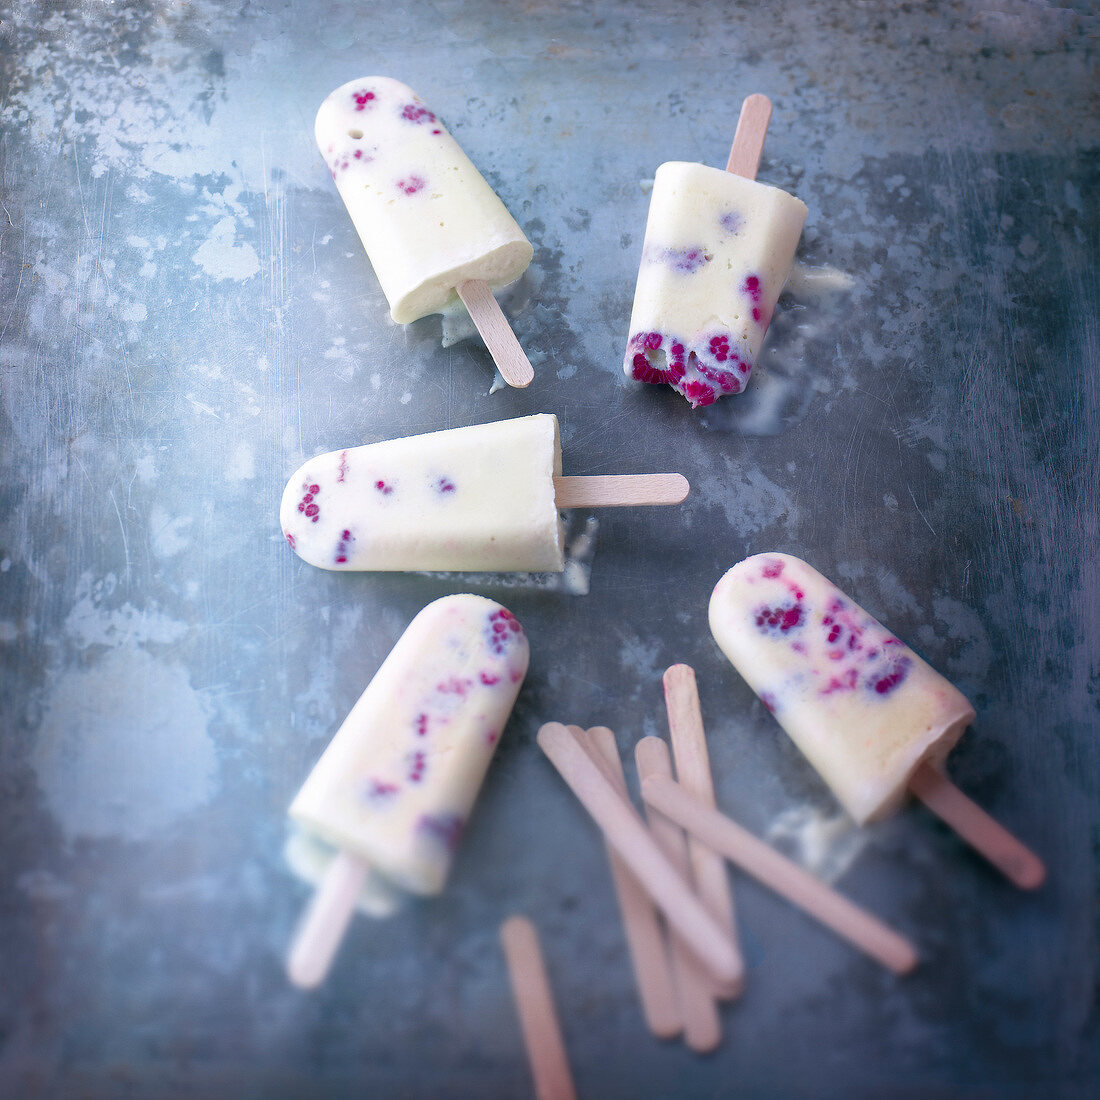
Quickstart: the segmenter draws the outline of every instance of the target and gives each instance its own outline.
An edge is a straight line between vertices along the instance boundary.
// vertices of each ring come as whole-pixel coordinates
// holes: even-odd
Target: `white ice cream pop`
[[[747,383],[783,285],[788,277],[808,207],[789,193],[754,181],[772,108],[766,96],[752,94],[744,103],[726,171],[695,163],[671,162],[660,165],[655,175],[624,363],[625,374],[641,382],[671,385],[697,407],[711,404],[720,396],[742,392]]]
[[[709,604],[710,627],[718,644],[858,824],[878,820],[896,811],[911,790],[1021,887],[1037,887],[1045,874],[1039,860],[950,784],[941,771],[946,757],[976,713],[958,690],[827,579],[800,559],[777,552],[752,556],[730,569],[716,585]]]
[[[451,595],[430,603],[412,621],[349,714],[290,806],[290,817],[301,828],[336,852],[289,955],[288,972],[295,983],[308,988],[322,981],[354,907],[371,875],[380,876],[386,887],[420,895],[435,895],[443,889],[464,827],[527,670],[529,644],[517,619],[501,605],[477,595]]]
[[[559,509],[573,507],[679,503],[688,493],[688,484],[680,474],[562,477],[558,420],[548,413],[510,420],[442,431],[323,454],[310,459],[290,478],[281,501],[280,518],[284,535],[297,554],[312,565],[334,570],[562,571],[564,562]]]
[[[316,140],[391,307],[393,321],[404,324],[455,305],[461,296],[508,385],[527,386],[534,374],[491,291],[516,281],[531,263],[533,247],[501,201],[436,116],[410,88],[392,78],[373,76],[354,80],[333,91],[322,104],[315,123]]]

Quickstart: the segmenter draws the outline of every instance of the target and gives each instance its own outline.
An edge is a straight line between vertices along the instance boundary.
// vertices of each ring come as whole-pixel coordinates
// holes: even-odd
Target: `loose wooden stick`
[[[736,981],[740,970],[740,960],[733,950],[728,937],[695,896],[689,885],[675,870],[656,844],[639,814],[617,794],[612,784],[572,734],[561,723],[548,723],[541,727],[537,738],[540,746],[578,798],[603,831],[607,840],[619,853],[670,923],[683,937],[703,963],[722,980]]]
[[[1023,889],[1035,889],[1045,880],[1045,865],[1035,854],[991,817],[931,764],[923,763],[910,779],[909,790],[976,850],[996,867],[1017,886]]]
[[[772,111],[772,105],[767,96],[757,93],[747,97],[743,102],[727,165],[725,171],[750,179],[755,179],[759,166],[766,134]]]
[[[293,984],[304,989],[316,988],[325,977],[349,923],[358,896],[370,871],[369,865],[352,854],[341,851],[333,859],[308,908],[289,952],[287,966],[288,977]]]
[[[764,884],[896,973],[905,974],[917,964],[916,950],[907,939],[754,836],[722,813],[695,800],[679,785],[667,778],[653,777],[642,783],[643,798]]]
[[[538,1100],[575,1100],[576,1094],[536,929],[529,919],[521,916],[514,916],[505,921],[500,927],[500,939],[508,967],[515,1000]]]
[[[676,473],[654,474],[583,476],[554,476],[555,500],[558,508],[601,507],[678,504],[684,500],[690,491],[690,485],[683,475]]]
[[[651,1032],[659,1038],[674,1038],[683,1028],[665,935],[658,913],[645,890],[610,843],[605,844],[644,1017]],[[612,731],[606,727],[592,727],[579,739],[598,765],[607,765],[602,768],[623,800],[629,798],[621,762]]]
[[[685,1040],[691,1049],[702,1054],[714,1050],[721,1040],[721,1025],[712,991],[713,983],[680,936],[673,934],[671,948],[674,972],[683,1015]],[[687,845],[683,830],[653,806],[647,806],[647,816],[650,829],[657,843],[673,865],[686,878],[691,878]],[[672,779],[672,764],[668,749],[664,742],[655,737],[645,737],[635,745],[635,757],[640,781],[653,775]]]
[[[457,290],[505,382],[513,388],[525,388],[531,384],[534,376],[533,369],[486,281],[473,279],[460,284]]]
[[[717,808],[694,670],[686,664],[676,664],[665,672],[663,682],[673,756],[678,780],[685,790],[704,805]],[[739,950],[734,903],[725,862],[720,856],[693,836],[689,836],[688,843],[693,879],[701,899],[723,928],[729,928],[733,944]],[[720,988],[719,994],[727,998],[738,997],[743,990],[743,984]]]

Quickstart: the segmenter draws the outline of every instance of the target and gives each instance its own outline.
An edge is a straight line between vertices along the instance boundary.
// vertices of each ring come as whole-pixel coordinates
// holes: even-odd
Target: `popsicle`
[[[287,542],[306,562],[330,570],[562,571],[564,564],[562,529],[558,509],[573,507],[679,503],[688,493],[688,482],[679,474],[561,477],[561,451],[557,419],[552,414],[538,414],[491,424],[452,429],[327,453],[311,458],[291,476],[283,495],[279,516]]]
[[[720,647],[859,825],[886,817],[900,807],[907,790],[917,795],[1020,887],[1033,888],[1044,879],[1043,865],[1033,854],[951,785],[942,771],[946,757],[976,713],[962,693],[810,565],[787,554],[767,553],[752,556],[730,569],[716,585],[709,604],[710,627]]]
[[[747,384],[780,293],[789,274],[808,209],[802,201],[784,191],[754,181],[772,108],[769,99],[759,93],[745,99],[726,170],[685,162],[666,162],[655,174],[624,363],[627,376],[642,382],[671,385],[695,407],[708,406],[723,395],[740,393]]]
[[[309,988],[322,980],[369,874],[379,875],[389,884],[415,895],[434,895],[443,889],[464,827],[528,668],[528,643],[519,622],[506,608],[482,596],[459,594],[438,599],[419,612],[391,651],[315,766],[289,808],[291,820],[336,852],[288,958],[288,972],[295,983]]]
[[[533,248],[502,202],[436,116],[409,87],[388,77],[371,76],[351,81],[332,92],[321,105],[315,122],[315,138],[389,303],[393,321],[403,324],[454,307],[461,297],[508,385],[527,386],[534,374],[491,291],[518,280],[532,260]]]

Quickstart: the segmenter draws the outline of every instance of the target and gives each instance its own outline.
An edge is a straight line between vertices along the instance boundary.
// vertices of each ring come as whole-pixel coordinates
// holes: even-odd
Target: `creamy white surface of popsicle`
[[[767,553],[751,557],[730,569],[715,586],[709,606],[710,627],[719,646],[859,824],[882,818],[900,806],[911,776],[923,760],[939,767],[976,713],[956,688],[815,569],[789,554]]]
[[[288,481],[279,515],[285,537],[297,554],[312,565],[337,570],[561,571],[564,567],[562,527],[555,501],[554,477],[561,474],[561,454],[557,419],[548,413],[397,439],[319,455],[306,462]]]
[[[498,289],[518,279],[532,260],[533,248],[502,202],[436,116],[411,89],[390,77],[370,76],[351,81],[332,92],[320,107],[315,124],[316,140],[391,307],[393,321],[404,324],[456,304],[456,287],[468,279],[479,279]]]
[[[465,594],[444,597],[428,605],[413,619],[324,752],[290,807],[291,818],[315,837],[362,860],[396,886],[415,894],[430,895],[442,891],[465,825],[524,678],[528,663],[528,643],[520,624],[506,608],[484,597]]]
[[[808,209],[803,202],[783,190],[698,163],[668,162],[656,169],[624,363],[626,375],[643,382],[671,385],[696,407],[712,404],[718,397],[741,392],[748,381],[780,293],[788,276]]]

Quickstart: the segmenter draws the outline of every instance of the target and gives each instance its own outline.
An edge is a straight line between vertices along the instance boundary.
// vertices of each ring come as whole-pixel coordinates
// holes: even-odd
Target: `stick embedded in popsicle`
[[[755,93],[744,101],[726,171],[696,163],[666,162],[655,174],[624,362],[626,376],[643,382],[670,385],[697,407],[709,405],[723,395],[740,393],[748,382],[780,293],[789,274],[808,208],[795,196],[755,181],[772,107],[766,96]]]
[[[725,171],[749,180],[755,180],[758,170],[772,112],[772,105],[769,97],[755,92],[744,99]]]
[[[538,743],[585,808],[601,828],[608,843],[614,846],[668,920],[707,968],[721,981],[737,981],[742,965],[739,955],[734,951],[727,932],[721,929],[655,842],[640,815],[615,789],[605,773],[564,725],[552,722],[541,726],[537,737]]]
[[[534,1083],[536,1100],[575,1100],[576,1094],[550,984],[536,929],[530,920],[521,916],[513,916],[501,925],[499,935],[507,963],[522,1032]]]
[[[287,974],[292,983],[302,989],[313,989],[322,982],[329,969],[349,924],[358,896],[370,873],[370,865],[350,852],[339,851],[333,858],[304,915],[288,955]]]
[[[682,1016],[672,973],[666,938],[659,916],[648,894],[611,843],[605,841],[610,866],[644,1017],[651,1032],[661,1039],[673,1038],[683,1030]],[[626,783],[613,732],[606,727],[593,727],[578,736],[578,740],[598,764],[604,765],[604,772],[624,801],[629,799]]]
[[[908,973],[918,962],[915,948],[907,939],[750,833],[721,812],[695,799],[669,777],[651,776],[642,782],[642,797],[700,840],[891,970],[899,974]]]
[[[721,1025],[714,996],[714,982],[680,936],[673,932],[671,947],[673,966],[683,1018],[685,1040],[690,1049],[702,1054],[714,1050],[721,1040]],[[690,883],[692,876],[686,840],[682,828],[656,808],[646,804],[646,816],[654,838],[677,871]],[[639,779],[644,784],[646,779],[654,776],[672,779],[672,766],[668,746],[656,737],[644,737],[635,745],[635,756]]]
[[[942,774],[944,760],[976,713],[963,694],[810,565],[789,555],[765,552],[749,558],[730,569],[715,586],[708,615],[715,640],[859,825],[881,819],[897,810],[910,790],[1022,889],[1036,888],[1046,874],[1039,858],[986,815]]]
[[[391,78],[376,76],[354,80],[333,91],[322,104],[315,121],[315,138],[387,299],[395,322],[405,324],[464,303],[507,384],[520,387],[530,384],[534,373],[491,291],[518,280],[532,260],[532,246],[500,200],[437,117],[411,89]]]
[[[693,797],[710,806],[716,805],[708,752],[694,670],[685,664],[676,664],[665,671],[663,683],[673,756],[678,780]],[[723,927],[728,927],[735,947],[739,949],[734,902],[724,861],[694,837],[689,835],[688,843],[694,882],[703,902]],[[719,993],[726,997],[738,997],[743,989],[743,984],[720,988]]]
[[[563,533],[559,508],[677,504],[689,491],[688,481],[678,473],[580,477],[563,475],[558,419],[549,413],[530,416],[386,441],[315,456],[300,467],[288,481],[280,507],[280,521],[288,544],[308,563],[331,570],[563,571],[564,563]]]
[[[532,383],[534,375],[533,368],[522,348],[489,285],[484,280],[470,279],[458,285],[457,292],[470,315],[505,383],[514,388],[525,388]]]
[[[333,848],[333,860],[296,936],[287,961],[290,980],[308,989],[323,980],[368,874],[374,873],[407,893],[430,896],[443,889],[466,822],[525,675],[529,648],[520,623],[496,602],[477,595],[452,595],[430,603],[414,618],[347,717],[290,806],[292,821]]]
[[[1023,889],[1035,889],[1045,881],[1045,867],[1040,859],[964,793],[942,772],[929,763],[922,763],[911,776],[908,787],[910,792],[1017,886]]]

